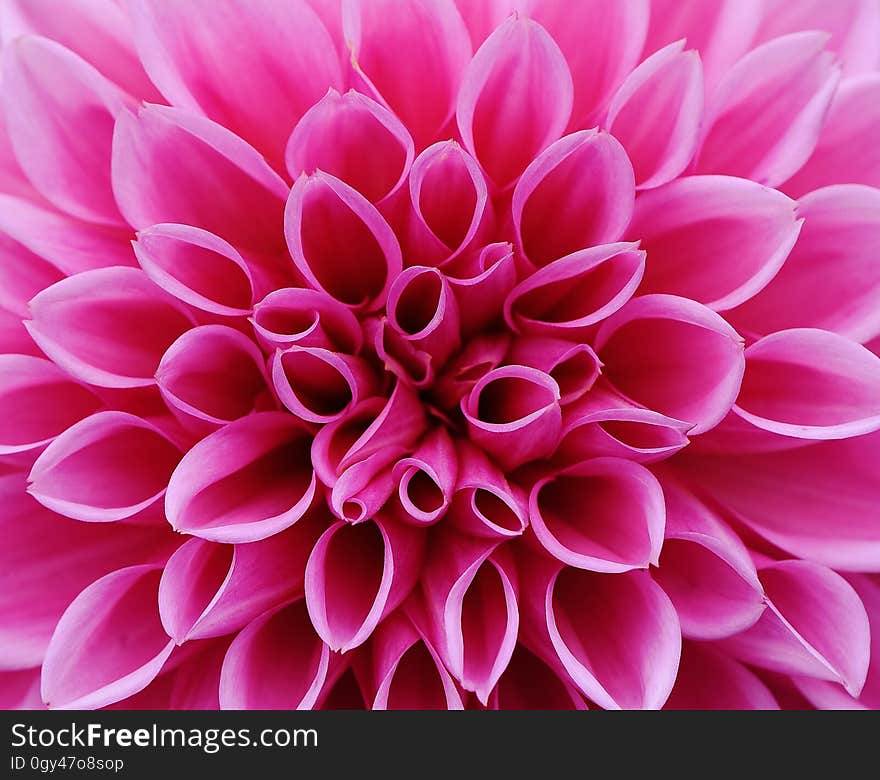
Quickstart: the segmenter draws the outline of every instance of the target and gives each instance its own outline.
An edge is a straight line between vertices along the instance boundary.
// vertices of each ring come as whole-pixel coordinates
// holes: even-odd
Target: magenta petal
[[[398,482],[398,495],[403,512],[401,520],[421,525],[430,525],[441,519],[449,507],[458,474],[458,459],[452,438],[445,428],[438,427],[425,435],[412,455],[397,462],[394,467],[394,477]]]
[[[19,319],[26,318],[28,314],[28,301],[41,291],[60,280],[63,276],[57,268],[7,235],[0,233],[0,307],[15,314]]]
[[[80,593],[61,617],[50,642],[42,670],[42,697],[50,708],[61,709],[97,708],[118,701],[143,689],[154,679],[173,650],[174,644],[162,629],[156,604],[160,571],[155,565],[142,565],[118,570],[97,580]]]
[[[461,334],[464,339],[489,329],[501,322],[503,304],[516,282],[515,258],[512,245],[504,242],[487,245],[476,258],[475,265],[466,270],[473,271],[476,275],[463,277],[451,276],[447,277],[458,305]]]
[[[637,198],[634,217],[627,232],[630,237],[641,240],[641,247],[649,256],[642,291],[671,293],[692,298],[717,311],[729,309],[754,296],[780,271],[798,237],[802,221],[796,218],[794,202],[780,193],[744,179],[722,176],[696,176],[681,178],[662,187],[642,194]]]
[[[344,653],[364,643],[382,619],[391,613],[409,594],[418,579],[424,548],[424,534],[418,529],[383,518],[376,521],[354,525],[340,521],[326,530],[312,550],[305,572],[305,595],[310,617],[316,631],[332,650]]]
[[[395,115],[368,97],[352,90],[342,95],[332,89],[305,114],[296,126],[287,144],[286,167],[293,181],[303,173],[310,174],[319,169],[345,182],[374,203],[382,202],[399,189],[406,179],[414,159],[414,145],[408,131]]]
[[[302,422],[288,414],[264,412],[244,417],[205,438],[187,452],[169,480],[165,507],[168,520],[175,529],[212,541],[237,543],[259,540],[285,529],[302,517],[310,504],[316,488],[315,474],[309,456],[312,437]]]
[[[739,336],[719,315],[691,300],[665,295],[648,295],[635,298],[603,323],[596,337],[595,348],[605,367],[605,375],[614,386],[635,402],[677,419],[694,424],[693,434],[709,430],[722,419],[732,406],[739,390],[744,370],[743,343]]]
[[[857,697],[865,681],[869,660],[870,637],[868,619],[863,605],[855,591],[842,577],[826,568],[810,562],[793,560],[775,563],[758,571],[769,600],[768,608],[756,625],[745,632],[724,641],[724,646],[738,658],[763,668],[788,674],[798,674],[842,683],[848,692]]]
[[[40,448],[78,421],[98,410],[103,404],[87,388],[74,381],[50,361],[40,358],[16,354],[1,354],[0,359],[0,406],[4,411],[0,424],[0,456]]]
[[[462,400],[461,405],[472,441],[493,457],[506,470],[546,456],[552,453],[559,441],[562,423],[559,386],[553,378],[539,370],[523,366],[503,366],[486,374],[476,383],[468,396]]]
[[[716,647],[708,643],[687,641],[683,643],[681,661],[675,686],[665,706],[666,710],[779,710],[779,705],[771,692],[754,673]]]
[[[164,495],[168,480],[180,460],[180,451],[162,431],[152,424],[130,414],[119,411],[104,411],[95,414],[73,425],[51,443],[35,462],[29,476],[28,492],[50,509],[71,518],[91,522],[110,522],[133,516],[158,501]]]
[[[239,249],[270,255],[283,251],[281,231],[284,201],[288,194],[288,187],[251,146],[225,128],[207,119],[174,108],[147,104],[139,109],[137,115],[124,111],[119,116],[114,133],[112,168],[113,190],[121,212],[133,227],[140,230],[158,223],[178,223],[204,229],[227,240]]]
[[[114,200],[110,184],[110,156],[115,118],[128,98],[89,64],[61,45],[43,38],[27,36],[16,40],[3,51],[3,96],[7,128],[17,160],[34,186],[60,209],[76,217],[101,224],[116,226],[125,224]]]
[[[563,55],[553,39],[541,25],[525,17],[512,16],[495,30],[476,53],[468,66],[458,99],[457,122],[465,147],[480,163],[497,186],[505,187],[513,183],[533,158],[562,134],[570,118],[573,96],[572,77]],[[513,81],[521,85],[520,89],[510,90]]]
[[[106,387],[140,387],[155,384],[153,376],[163,353],[172,342],[192,325],[192,316],[184,306],[157,288],[140,269],[116,267],[89,271],[64,279],[38,294],[30,303],[32,319],[25,324],[35,341],[53,361],[76,377],[91,384]],[[151,323],[149,328],[142,327],[145,322]]]
[[[600,572],[616,573],[657,564],[663,539],[665,512],[662,489],[654,476],[645,467],[627,460],[612,458],[598,458],[540,479],[532,488],[529,500],[529,514],[530,526],[543,547],[554,557],[570,566]]]
[[[283,3],[236,0],[217,0],[208,7],[185,3],[168,8],[155,0],[128,0],[140,58],[151,78],[171,105],[193,111],[200,111],[251,142],[275,162],[280,162],[290,130],[307,109],[331,87],[340,85],[342,78],[336,51],[328,31],[308,3],[301,0]],[[295,31],[297,46],[290,47],[290,34]],[[239,45],[246,39],[250,45]]]
[[[582,697],[572,684],[558,675],[536,655],[521,644],[517,644],[509,664],[489,698],[489,708],[501,710],[586,710],[587,706]]]
[[[834,61],[834,56],[824,49],[828,35],[817,31],[806,31],[778,38],[754,49],[729,70],[708,102],[700,150],[697,155],[696,172],[742,176],[773,187],[787,180],[807,161],[816,145],[828,109],[840,79],[840,70]]]
[[[880,359],[867,349],[841,336],[823,330],[803,328],[775,333],[760,340],[745,350],[746,368],[741,391],[733,412],[756,427],[778,434],[806,439],[841,439],[859,435],[880,429]]]
[[[272,610],[252,621],[233,641],[224,659],[220,680],[220,705],[222,709],[312,709],[327,677],[330,660],[330,650],[315,633],[311,625],[304,600],[300,600]]]
[[[41,669],[39,668],[11,671],[0,671],[0,705],[5,710],[19,710],[24,711],[45,709],[40,694],[40,683]]]
[[[208,430],[247,415],[258,408],[268,393],[267,378],[262,354],[253,342],[238,330],[222,325],[205,325],[188,330],[170,346],[163,356],[156,372],[156,381],[163,398],[171,410],[182,413],[184,418],[191,418],[208,424]]]
[[[395,492],[397,485],[391,464],[400,453],[392,448],[385,452],[377,452],[343,470],[332,486],[329,497],[330,508],[335,516],[350,523],[355,524],[374,518]]]
[[[443,373],[432,386],[431,395],[442,408],[451,408],[456,406],[470,391],[481,377],[502,364],[508,351],[511,339],[507,333],[491,333],[474,336],[452,360]]]
[[[557,259],[598,244],[604,244],[619,240],[631,218],[635,193],[633,168],[621,143],[611,135],[594,130],[584,130],[564,137],[549,147],[532,161],[523,173],[513,193],[512,212],[518,243],[526,258],[535,266],[540,268]]]
[[[358,352],[362,344],[362,332],[357,319],[350,309],[325,293],[305,288],[281,288],[273,291],[255,306],[251,321],[258,337],[268,347],[285,349],[295,344],[302,346],[335,349],[351,354]]]
[[[356,78],[363,82],[362,91],[370,90],[398,116],[410,130],[420,149],[426,146],[446,124],[452,114],[464,71],[472,52],[468,33],[452,0],[344,0],[343,5],[343,32],[349,47]]]
[[[402,268],[401,250],[393,231],[375,207],[358,192],[334,176],[317,171],[310,175],[302,175],[292,188],[285,212],[285,234],[293,261],[310,284],[350,307],[376,309],[384,303],[390,283]]]
[[[589,344],[578,344],[560,339],[527,337],[514,340],[506,359],[511,363],[529,366],[545,372],[558,383],[561,395],[560,404],[566,405],[576,401],[591,390],[601,371],[601,363]]]
[[[509,325],[517,331],[559,338],[588,336],[589,328],[620,309],[630,298],[640,284],[645,268],[645,252],[638,249],[636,244],[618,243],[597,246],[581,250],[550,263],[529,276],[513,289],[505,302],[505,317]]]
[[[648,58],[631,73],[614,95],[609,106],[606,123],[608,130],[622,143],[633,166],[637,189],[648,189],[668,182],[683,172],[696,151],[703,111],[704,91],[702,70],[699,54],[693,49],[684,52],[684,41],[679,41],[665,47]]]

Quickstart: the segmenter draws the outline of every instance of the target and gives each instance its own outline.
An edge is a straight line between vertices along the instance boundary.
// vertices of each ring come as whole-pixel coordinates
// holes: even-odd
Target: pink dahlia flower
[[[880,2],[876,0],[217,0],[3,0],[0,153],[0,703],[8,707],[94,708],[880,708]]]

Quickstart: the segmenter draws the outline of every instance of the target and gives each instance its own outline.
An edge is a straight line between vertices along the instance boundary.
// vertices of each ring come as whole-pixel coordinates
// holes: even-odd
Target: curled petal
[[[781,193],[745,179],[722,176],[696,176],[682,178],[639,196],[628,235],[641,240],[641,247],[649,254],[642,291],[672,293],[696,300],[717,311],[729,309],[756,295],[779,271],[797,240],[803,221],[796,218],[796,204]]]
[[[450,363],[431,388],[432,398],[444,409],[453,408],[467,395],[479,379],[487,373],[501,365],[508,351],[511,339],[506,333],[479,335],[467,342],[463,349]]]
[[[54,511],[71,518],[91,522],[109,522],[131,517],[157,502],[165,493],[168,480],[180,459],[180,450],[160,429],[148,422],[122,411],[103,411],[90,416],[69,428],[52,442],[34,463],[30,473],[28,490],[38,501]]]
[[[250,319],[258,336],[267,346],[284,349],[294,345],[332,349],[351,354],[358,353],[362,344],[362,332],[357,319],[350,309],[325,293],[305,288],[281,288],[270,293],[254,307],[253,315]]]
[[[156,382],[167,405],[186,417],[207,423],[212,427],[220,426],[249,414],[259,408],[268,395],[267,379],[262,354],[253,342],[238,330],[222,325],[204,325],[189,330],[174,342],[164,354],[156,372]]]
[[[419,389],[430,387],[436,374],[431,355],[419,349],[393,326],[385,316],[380,319],[367,321],[366,329],[369,342],[373,347],[377,356],[382,362],[384,369],[397,377],[398,381]]]
[[[316,631],[333,650],[344,653],[364,643],[382,619],[391,613],[409,594],[418,579],[424,548],[424,536],[421,530],[383,518],[374,522],[355,525],[340,521],[332,526],[321,536],[310,555],[305,576],[305,593],[309,614]]]
[[[90,65],[68,49],[45,38],[27,36],[16,40],[3,50],[3,99],[7,129],[17,160],[34,186],[58,208],[78,218],[110,226],[125,225],[114,200],[110,182],[110,156],[115,118],[128,100],[124,94]]]
[[[213,433],[189,450],[171,476],[168,486],[165,508],[168,520],[175,529],[212,541],[237,543],[260,540],[285,529],[301,518],[310,505],[316,489],[315,475],[310,459],[311,436],[302,423],[289,414],[262,412],[242,418]]]
[[[589,328],[620,309],[629,299],[640,284],[645,268],[645,252],[637,248],[637,244],[617,243],[583,249],[546,265],[517,285],[505,300],[505,318],[510,326],[519,332],[562,338],[587,336]]]
[[[98,410],[103,404],[90,390],[76,382],[50,361],[41,358],[17,354],[1,354],[0,359],[0,406],[4,411],[0,424],[0,456],[42,447],[78,421]]]
[[[880,192],[876,188],[859,185],[835,185],[818,190],[803,197],[797,204],[797,215],[805,221],[798,239],[780,271],[760,293],[731,312],[730,321],[752,333],[767,334],[793,327],[814,327],[832,331],[863,343],[880,334],[880,309],[875,305],[880,290],[880,273],[873,249],[880,240]]]
[[[407,341],[416,349],[429,355],[434,369],[440,369],[460,345],[459,308],[451,287],[445,275],[437,269],[419,266],[413,266],[404,270],[394,281],[389,291],[387,306],[388,323]]]
[[[484,247],[469,268],[456,269],[455,274],[466,273],[465,277],[457,275],[447,277],[458,305],[461,334],[465,339],[501,323],[503,303],[516,283],[516,269],[513,248],[508,242],[498,242]]]
[[[332,89],[306,113],[293,130],[287,145],[285,166],[294,181],[303,173],[310,174],[319,169],[336,177],[352,187],[373,203],[380,203],[399,189],[407,178],[414,158],[414,145],[408,131],[395,115],[368,97],[352,90],[343,95]]]
[[[25,322],[28,332],[41,348],[54,362],[74,376],[93,385],[115,388],[145,387],[155,383],[154,375],[164,351],[193,324],[192,316],[184,306],[157,288],[140,269],[115,267],[89,271],[64,279],[40,293],[30,302],[31,320]]]
[[[375,207],[358,192],[334,176],[318,171],[310,175],[302,175],[292,188],[285,212],[285,232],[289,249],[297,267],[310,284],[350,307],[376,309],[384,303],[390,283],[402,269],[401,251],[393,231]]]
[[[223,127],[203,117],[174,108],[147,104],[134,114],[124,110],[118,117],[113,138],[112,169],[113,190],[121,212],[131,226],[139,230],[161,223],[180,223],[203,229],[222,237],[241,250],[253,251],[259,254],[274,255],[283,250],[281,227],[288,187],[253,147]]]
[[[392,449],[387,452],[378,452],[346,468],[335,481],[330,492],[329,502],[332,512],[339,518],[353,524],[361,523],[374,517],[393,495],[397,486],[390,463],[399,454]]]
[[[638,189],[648,189],[668,182],[683,172],[696,151],[703,112],[704,96],[703,74],[699,54],[694,50],[684,51],[684,41],[678,41],[665,47],[648,58],[631,73],[614,95],[608,108],[606,127],[623,145],[632,164]]]
[[[466,690],[475,692],[481,703],[487,704],[489,695],[509,662],[515,646],[519,627],[516,571],[505,549],[496,547],[497,543],[484,540],[466,540],[450,534],[442,540],[432,541],[432,557],[422,575],[422,585],[430,630],[436,638],[436,647],[447,668]]]
[[[175,646],[162,629],[156,602],[161,569],[149,564],[120,569],[99,579],[83,590],[70,605],[60,619],[48,647],[43,665],[41,689],[43,700],[51,709],[95,709],[123,699],[145,688],[158,674]]]
[[[238,630],[267,610],[287,600],[302,591],[307,558],[324,525],[317,513],[310,513],[289,528],[262,541],[235,545],[218,544],[195,538],[189,540],[174,553],[165,566],[159,588],[159,611],[165,631],[178,643],[224,635]]]
[[[683,643],[681,661],[675,686],[664,708],[668,710],[778,710],[779,706],[770,690],[754,673],[718,648],[708,643],[687,641]],[[711,679],[711,686],[705,683]]]
[[[233,641],[224,659],[220,679],[220,708],[233,710],[248,709],[292,709],[307,710],[313,707],[327,678],[330,661],[330,649],[316,634],[311,624],[304,600],[301,599],[267,612],[251,622]]]
[[[281,160],[289,132],[302,115],[329,87],[341,84],[340,65],[332,39],[320,19],[305,0],[279,3],[268,0],[219,0],[206,6],[191,3],[175,4],[170,8],[155,0],[128,0],[139,56],[154,83],[170,103],[190,111],[201,112],[245,138],[276,162]],[[298,44],[291,48],[288,38],[294,30]]]
[[[564,57],[554,40],[541,25],[525,17],[512,16],[495,30],[476,53],[467,68],[458,98],[457,122],[465,147],[479,162],[496,185],[503,188],[513,183],[534,158],[562,134],[570,118],[573,98],[572,78]],[[520,89],[510,90],[512,82],[522,85]]]
[[[635,192],[633,168],[621,143],[610,134],[594,130],[584,130],[564,137],[549,147],[526,168],[514,191],[512,203],[513,223],[519,247],[532,265],[540,268],[557,259],[598,244],[606,244],[620,239],[632,215]]]
[[[598,378],[601,370],[601,363],[592,348],[586,344],[577,344],[559,339],[540,338],[522,338],[514,340],[506,359],[511,363],[529,366],[545,372],[558,383],[561,395],[560,404],[566,405],[576,401],[591,389]]]
[[[458,474],[458,458],[452,439],[444,427],[437,427],[425,435],[412,455],[397,462],[394,467],[394,478],[398,485],[398,497],[403,511],[402,520],[420,525],[433,524],[443,517],[449,507]]]
[[[557,674],[535,654],[519,643],[516,647],[507,668],[489,698],[489,708],[501,710],[587,710],[586,704],[576,688],[566,679]]]
[[[746,368],[741,391],[733,410],[735,414],[760,429],[786,436],[807,439],[842,439],[880,429],[880,359],[864,347],[828,331],[804,328],[777,332],[758,341],[745,350]]]
[[[270,362],[274,386],[282,403],[297,417],[308,422],[329,423],[339,419],[361,400],[372,396],[378,389],[378,380],[370,364],[365,359],[320,348],[295,345],[284,351],[277,351]]]
[[[737,63],[722,80],[708,104],[700,149],[697,156],[696,172],[728,174],[748,178],[774,188],[788,179],[807,161],[816,145],[828,109],[840,79],[840,69],[834,62],[834,56],[824,49],[828,35],[817,31],[807,31],[781,37],[756,48]]]
[[[720,422],[732,406],[739,390],[744,370],[743,343],[740,337],[719,315],[691,300],[667,295],[646,295],[634,299],[603,323],[595,339],[595,348],[605,367],[605,375],[616,388],[634,401],[656,411],[694,425],[691,434],[702,433]]]
[[[505,366],[487,373],[476,383],[468,396],[461,401],[461,409],[466,419],[471,439],[493,457],[506,470],[546,456],[552,453],[559,441],[562,423],[559,384],[545,372],[523,366]]]
[[[853,588],[839,575],[815,563],[791,560],[772,564],[758,571],[768,597],[768,608],[752,628],[724,641],[724,647],[741,660],[760,667],[787,674],[798,674],[842,683],[850,694],[857,697],[865,682],[869,660],[870,630],[865,608]]]
[[[497,466],[492,463],[480,449],[467,442],[458,442],[458,455],[460,462],[459,474],[449,512],[449,522],[462,532],[472,536],[489,538],[496,541],[521,536],[528,524],[527,497],[520,488],[511,485]]]
[[[556,558],[571,566],[592,571],[616,573],[657,564],[663,539],[665,516],[663,492],[658,481],[645,467],[631,461],[613,458],[597,458],[541,479],[532,487],[529,502],[530,526],[545,549]]]

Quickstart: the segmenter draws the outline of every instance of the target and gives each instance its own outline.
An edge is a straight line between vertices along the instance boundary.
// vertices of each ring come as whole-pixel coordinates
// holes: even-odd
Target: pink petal
[[[399,452],[390,448],[387,452],[378,452],[344,469],[331,488],[329,499],[330,507],[335,516],[352,524],[360,523],[375,517],[392,496],[398,486],[393,474],[392,462],[398,457]]]
[[[431,396],[441,408],[451,408],[456,406],[470,391],[480,378],[503,363],[511,341],[510,335],[502,332],[478,335],[467,342],[458,355],[454,357],[443,373],[431,387]]]
[[[818,327],[864,343],[880,333],[880,311],[875,303],[880,281],[872,249],[880,238],[880,192],[874,188],[858,185],[837,185],[818,190],[803,197],[797,204],[797,215],[805,220],[798,241],[777,275],[758,295],[731,312],[731,321],[753,333],[766,334],[792,327]]]
[[[363,83],[362,91],[372,91],[376,98],[387,104],[409,129],[421,149],[431,142],[450,119],[465,69],[472,53],[468,33],[452,0],[343,0],[343,26],[357,80]]]
[[[397,462],[394,467],[394,478],[398,483],[398,495],[402,510],[401,520],[421,525],[433,524],[442,518],[449,507],[458,474],[458,458],[452,439],[444,427],[437,427],[426,434],[412,455]]]
[[[125,224],[114,199],[110,184],[110,155],[115,117],[122,111],[127,97],[86,62],[64,47],[47,39],[28,36],[17,40],[4,49],[3,68],[3,96],[7,128],[17,160],[34,186],[58,208],[76,217],[105,225],[118,226]]]
[[[352,90],[342,95],[333,89],[306,112],[291,134],[286,151],[286,167],[294,181],[303,173],[310,174],[319,169],[345,182],[374,203],[382,202],[399,189],[406,179],[414,159],[414,145],[408,131],[395,115],[368,97]]]
[[[828,109],[838,84],[840,73],[832,54],[824,49],[828,36],[815,30],[785,36],[769,42],[752,51],[731,68],[708,103],[701,145],[694,172],[740,176],[774,187],[787,180],[807,161],[816,145]]]
[[[236,545],[224,545],[193,538],[179,548],[166,564],[159,587],[159,611],[165,631],[179,644],[189,641],[224,635],[238,630],[265,611],[287,600],[302,590],[307,557],[325,525],[317,512],[306,516],[289,528],[262,541]]]
[[[221,325],[204,325],[189,330],[174,342],[164,354],[156,372],[156,381],[163,398],[170,409],[180,412],[183,417],[206,423],[205,430],[210,430],[249,414],[264,404],[268,393],[267,380],[262,353],[248,337],[233,328]]]
[[[561,395],[560,404],[566,405],[576,401],[591,389],[598,378],[601,370],[601,363],[592,348],[586,344],[575,344],[561,339],[525,337],[514,340],[506,359],[511,363],[529,366],[545,372],[558,383]]]
[[[32,319],[26,322],[29,333],[41,348],[54,362],[74,376],[93,385],[121,388],[150,386],[155,382],[153,377],[163,353],[192,323],[192,316],[184,306],[158,289],[140,269],[114,267],[84,272],[60,281],[37,295],[30,303]],[[145,322],[151,323],[149,328],[142,327]]]
[[[509,557],[503,549],[495,549],[497,543],[475,540],[469,542],[450,534],[442,540],[433,540],[430,559],[422,576],[425,605],[438,652],[447,667],[465,690],[475,692],[481,703],[486,704],[489,695],[509,662],[515,646],[519,625],[516,572]]]
[[[446,277],[458,304],[461,335],[466,339],[500,324],[504,301],[516,283],[516,269],[513,248],[509,243],[499,242],[484,247],[468,269],[450,269],[449,272],[458,274],[461,270],[469,274],[465,277],[453,276]]]
[[[41,710],[45,708],[40,696],[40,668],[0,672],[0,705],[6,710]]]
[[[300,421],[288,414],[265,412],[244,417],[211,434],[189,450],[171,476],[166,497],[166,512],[168,520],[175,529],[212,541],[237,543],[259,540],[283,530],[301,518],[310,504],[316,488],[315,474],[309,456],[311,436]]]
[[[711,640],[733,635],[751,626],[759,619],[765,608],[764,592],[749,553],[736,533],[714,512],[676,482],[664,477],[662,481],[666,505],[666,532],[658,568],[653,572],[653,576],[673,602],[680,619],[683,636],[699,640]]]
[[[382,619],[392,612],[409,594],[418,579],[425,538],[420,530],[384,519],[353,525],[341,521],[333,525],[321,536],[310,555],[305,576],[305,593],[309,614],[316,631],[332,650],[344,653],[364,643]]]
[[[329,33],[308,3],[298,0],[281,4],[267,0],[217,0],[208,7],[185,3],[168,8],[156,0],[128,0],[140,58],[153,81],[171,105],[204,114],[248,140],[275,162],[280,162],[290,130],[310,106],[330,88],[341,85],[340,65]],[[290,47],[290,34],[295,33],[297,45]]]
[[[166,485],[180,458],[180,450],[159,428],[133,415],[120,411],[104,411],[92,415],[70,427],[47,447],[33,465],[30,474],[28,491],[45,506],[68,517],[89,522],[109,522],[131,517],[157,502],[165,493]]]
[[[0,306],[0,354],[19,354],[37,357],[42,357],[43,353],[36,345],[31,338],[18,315],[13,314]]]
[[[521,644],[517,644],[508,666],[489,698],[489,708],[501,710],[586,710],[587,706],[577,689],[565,679],[560,677],[538,657]]]
[[[858,695],[865,681],[869,660],[870,635],[867,615],[858,595],[844,579],[830,570],[811,562],[790,560],[776,563],[761,569],[759,573],[769,600],[768,608],[755,626],[745,632],[724,641],[724,646],[735,656],[748,663],[787,674],[801,674],[815,678],[840,682],[854,697]]]
[[[51,264],[5,234],[0,234],[0,307],[15,314],[19,319],[28,317],[28,301],[41,291],[63,278],[62,274]]]
[[[754,673],[711,644],[687,641],[683,643],[681,662],[675,686],[664,708],[668,710],[778,710],[779,706],[771,692]]]
[[[560,389],[556,381],[544,372],[523,366],[504,366],[487,373],[476,383],[468,396],[461,401],[461,408],[466,420],[471,440],[487,452],[506,470],[549,455],[559,442],[561,427]]]
[[[227,240],[239,249],[270,255],[283,251],[281,229],[284,200],[289,192],[287,186],[252,147],[225,128],[202,117],[173,108],[146,104],[135,114],[123,111],[117,120],[113,143],[112,176],[114,193],[122,214],[133,227],[140,230],[158,223],[181,223],[206,230]]]
[[[75,423],[101,408],[101,401],[85,387],[74,381],[54,364],[41,358],[15,354],[1,354],[0,359],[0,406],[5,411],[0,421],[0,455],[26,451],[45,445]]]
[[[513,183],[531,161],[563,133],[571,115],[573,92],[571,75],[562,52],[544,28],[530,19],[513,16],[499,26],[478,50],[468,66],[458,99],[457,122],[465,147],[480,163],[497,186],[505,187]],[[512,82],[521,86],[515,90],[509,89]]]
[[[595,348],[605,367],[605,375],[614,386],[632,400],[665,415],[694,424],[691,433],[696,434],[710,429],[720,421],[732,406],[739,390],[744,370],[743,344],[736,332],[717,314],[693,301],[668,295],[649,295],[635,298],[603,323],[595,339]]]
[[[513,329],[533,335],[542,335],[559,338],[573,337],[580,340],[588,334],[589,328],[620,309],[629,299],[640,284],[645,267],[645,253],[637,248],[637,244],[618,243],[597,246],[581,250],[550,263],[529,276],[513,289],[505,302],[505,319]]]
[[[292,189],[285,213],[285,234],[293,261],[311,286],[321,290],[350,307],[376,309],[384,303],[390,283],[402,268],[401,250],[393,231],[375,207],[358,192],[334,176],[318,171],[310,175],[301,175]]]
[[[667,292],[694,299],[717,311],[730,309],[757,294],[779,271],[798,237],[802,221],[796,218],[795,203],[780,193],[745,179],[722,176],[695,176],[682,178],[639,196],[628,235],[641,241],[641,247],[649,254],[642,290],[650,292]]]
[[[374,320],[368,320],[364,327],[367,338],[367,343],[371,345],[386,371],[394,375],[398,381],[419,390],[432,386],[435,375],[431,356],[416,347],[395,328],[391,324],[385,316]]]
[[[220,705],[222,709],[312,709],[327,676],[330,659],[330,650],[313,631],[303,599],[294,602],[266,613],[251,622],[233,641],[224,659],[220,680]]]
[[[42,671],[42,698],[51,709],[80,709],[97,708],[118,701],[143,689],[156,677],[175,646],[162,629],[156,604],[160,571],[155,565],[141,565],[118,570],[99,579],[84,589],[70,605],[60,619],[48,647]]]
[[[608,108],[606,126],[625,148],[634,170],[637,189],[648,189],[668,182],[683,172],[696,151],[703,111],[704,93],[702,70],[699,54],[693,49],[684,52],[684,41],[678,41],[665,47],[648,58],[630,74],[614,95]]]
[[[514,190],[512,204],[513,222],[519,246],[532,265],[539,268],[553,261],[597,244],[606,244],[620,239],[632,215],[635,182],[632,166],[622,145],[612,135],[594,130],[585,130],[566,136],[553,144],[529,164]]]
[[[285,349],[295,344],[306,347],[316,347],[339,350],[351,354],[358,352],[362,344],[362,332],[357,319],[351,310],[325,293],[305,288],[285,288],[274,290],[255,306],[251,321],[259,338],[269,347]]]
[[[614,573],[656,565],[663,540],[665,513],[662,489],[654,476],[646,468],[630,461],[613,458],[598,458],[541,479],[532,486],[529,502],[529,524],[543,547],[554,557],[570,566],[593,571]]]

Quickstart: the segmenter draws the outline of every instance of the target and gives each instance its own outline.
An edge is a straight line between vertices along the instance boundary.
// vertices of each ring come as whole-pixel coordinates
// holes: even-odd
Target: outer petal
[[[166,500],[166,515],[174,528],[212,541],[233,542],[257,541],[289,527],[303,515],[311,503],[315,490],[315,474],[309,457],[311,436],[300,421],[288,414],[265,412],[243,418],[208,436],[187,453],[170,478]]]
[[[641,247],[649,254],[642,290],[677,294],[696,300],[717,311],[729,309],[754,296],[778,273],[802,229],[795,212],[796,204],[781,193],[744,179],[722,176],[695,176],[682,178],[639,196],[628,235],[641,241]]]
[[[155,603],[160,571],[155,565],[142,565],[118,570],[99,579],[81,592],[61,617],[48,647],[42,671],[42,698],[51,709],[80,709],[97,708],[118,701],[143,689],[155,678],[175,647],[162,629]]]
[[[634,401],[669,416],[695,424],[690,433],[700,433],[710,429],[720,421],[731,407],[738,393],[744,370],[743,343],[734,330],[719,316],[694,301],[667,295],[648,295],[635,298],[602,324],[595,340],[596,351],[605,366],[605,375],[614,386]]]
[[[466,148],[481,164],[496,185],[503,188],[513,183],[533,158],[563,133],[571,114],[573,90],[570,72],[560,49],[541,25],[524,17],[511,17],[496,29],[475,55],[467,69],[458,99],[457,122]],[[513,91],[508,87],[514,80],[522,86]]]
[[[192,316],[184,306],[157,288],[139,268],[115,267],[90,271],[67,278],[38,294],[30,303],[32,319],[26,322],[29,333],[41,348],[54,362],[74,376],[93,385],[121,388],[150,386],[164,350],[193,324]]]
[[[832,54],[824,50],[828,35],[810,30],[782,37],[758,47],[737,63],[724,78],[708,104],[701,147],[697,157],[696,172],[738,175],[774,187],[790,178],[807,160],[815,147],[840,76]]]
[[[340,86],[342,78],[335,48],[326,27],[305,0],[280,3],[269,0],[214,0],[206,2],[175,3],[171,8],[156,0],[128,0],[140,58],[154,83],[173,106],[201,112],[250,141],[274,161],[280,163],[290,130],[301,116],[330,87]],[[296,46],[290,46],[290,34],[296,35]]]

